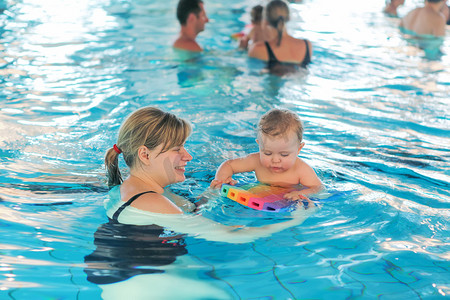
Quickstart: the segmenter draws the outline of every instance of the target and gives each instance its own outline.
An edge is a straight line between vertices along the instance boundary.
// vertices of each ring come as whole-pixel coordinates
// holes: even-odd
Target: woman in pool
[[[289,9],[287,4],[281,0],[272,0],[267,5],[265,9],[265,17],[264,22],[269,26],[265,26],[267,41],[261,41],[250,46],[248,53],[250,57],[260,59],[268,62],[268,68],[270,72],[278,75],[282,75],[296,71],[300,67],[305,67],[311,62],[312,52],[312,45],[308,40],[295,38],[288,34],[286,28],[286,24],[289,20]]]
[[[103,299],[184,299],[193,286],[198,290],[196,294],[198,298],[206,299],[213,295],[215,299],[231,299],[222,282],[213,278],[201,281],[198,277],[197,270],[186,267],[192,264],[186,235],[211,241],[234,243],[245,243],[301,223],[315,208],[296,210],[282,222],[258,227],[234,226],[226,226],[196,214],[189,214],[196,207],[191,202],[164,190],[170,184],[185,181],[185,168],[192,157],[183,146],[191,132],[191,127],[188,122],[172,114],[153,107],[146,107],[133,112],[120,127],[117,143],[107,151],[105,158],[110,196],[105,205],[109,222],[101,225],[94,236],[95,251],[85,257],[87,280],[101,286]],[[123,181],[119,166],[118,157],[122,153],[129,170],[129,176]],[[174,289],[167,288],[167,281],[172,283],[178,288]]]
[[[164,188],[171,184],[185,181],[185,168],[192,157],[183,146],[191,132],[191,127],[188,122],[172,114],[153,107],[146,107],[138,110],[130,115],[120,128],[117,143],[106,152],[105,163],[108,175],[108,185],[112,187],[109,201],[105,204],[108,217],[114,221],[125,224],[142,225],[148,225],[152,224],[168,228],[179,233],[191,233],[209,240],[233,242],[247,242],[270,234],[300,223],[305,219],[305,213],[300,209],[292,214],[293,218],[284,222],[258,227],[246,227],[226,226],[195,214],[189,219],[182,213],[191,211],[196,207],[191,202],[168,192]],[[129,170],[129,177],[123,180],[119,169],[118,157],[122,153]]]

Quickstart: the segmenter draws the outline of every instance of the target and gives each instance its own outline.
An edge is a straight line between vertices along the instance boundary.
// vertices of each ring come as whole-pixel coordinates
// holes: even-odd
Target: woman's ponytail
[[[285,21],[283,16],[279,16],[276,22],[276,28],[278,35],[277,46],[280,46],[283,33],[285,24]]]
[[[285,25],[289,20],[289,8],[287,4],[282,0],[271,0],[267,5],[265,9],[266,13],[266,19],[268,23],[271,27],[275,28],[277,32],[277,46],[280,46],[283,33],[285,29]]]
[[[118,185],[120,185],[123,181],[121,173],[120,174],[118,159],[119,154],[115,148],[116,147],[112,147],[106,152],[105,159],[105,165],[107,172],[108,183],[108,187],[112,187]]]

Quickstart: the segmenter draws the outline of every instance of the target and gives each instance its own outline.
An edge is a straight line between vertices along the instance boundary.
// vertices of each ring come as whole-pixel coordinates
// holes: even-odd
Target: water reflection
[[[95,248],[94,252],[86,256],[84,260],[87,265],[85,269],[88,281],[98,284],[110,284],[126,280],[137,275],[159,273],[164,273],[164,269],[158,268],[170,264],[175,261],[177,257],[187,254],[183,238],[156,225],[141,226],[121,224],[111,221],[100,226],[94,234],[94,244]]]

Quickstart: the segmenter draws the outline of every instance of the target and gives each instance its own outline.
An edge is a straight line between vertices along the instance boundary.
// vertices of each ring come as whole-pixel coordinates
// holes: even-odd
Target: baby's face
[[[299,142],[295,133],[292,131],[284,136],[278,137],[273,137],[262,134],[258,140],[260,151],[260,163],[272,173],[282,173],[293,167],[298,157],[298,154],[304,143]]]

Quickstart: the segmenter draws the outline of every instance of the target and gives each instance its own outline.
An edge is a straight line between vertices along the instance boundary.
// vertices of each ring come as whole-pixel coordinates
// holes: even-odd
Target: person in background
[[[240,38],[239,43],[239,48],[243,49],[247,49],[250,42],[251,43],[255,43],[259,41],[264,41],[264,36],[262,24],[262,20],[263,6],[261,5],[257,5],[252,8],[251,13],[251,28],[249,33],[247,34],[244,33],[242,37]]]
[[[292,186],[301,185],[304,189],[291,192],[284,195],[285,199],[294,200],[307,199],[306,195],[319,192],[322,187],[322,183],[312,168],[298,156],[305,144],[302,140],[303,134],[303,125],[298,115],[291,111],[286,109],[272,109],[262,116],[258,125],[257,138],[257,142],[259,146],[259,152],[252,153],[242,158],[238,158],[225,161],[221,164],[216,173],[215,179],[209,184],[213,188],[218,188],[224,183],[233,185],[237,183],[232,177],[233,174],[246,172],[254,172],[259,182],[271,185],[286,186]]]
[[[311,62],[312,52],[312,45],[308,40],[295,38],[287,33],[286,24],[289,20],[289,8],[287,3],[281,0],[271,0],[265,8],[264,23],[268,25],[264,27],[266,37],[266,41],[257,42],[251,45],[248,52],[249,56],[255,58],[263,60],[268,62],[267,69],[272,73],[278,75],[282,75],[294,72],[300,67],[304,67]]]
[[[386,3],[386,5],[383,11],[386,14],[393,17],[398,17],[398,13],[397,11],[398,7],[404,4],[405,0],[387,0]]]
[[[400,23],[400,27],[410,31],[418,35],[431,35],[439,37],[440,36],[445,36],[445,30],[446,22],[445,15],[441,11],[443,5],[445,5],[444,0],[425,0],[424,6],[416,8],[409,12],[406,16],[402,18]]]
[[[202,0],[180,0],[177,7],[177,18],[181,26],[180,32],[178,37],[173,44],[173,48],[185,50],[193,52],[200,52],[203,50],[197,42],[196,39],[197,35],[205,29],[205,24],[210,21],[207,16],[204,8],[204,4]]]
[[[444,2],[440,10],[440,12],[444,15],[446,22],[447,25],[450,25],[450,8],[448,4],[446,3],[448,2]]]

